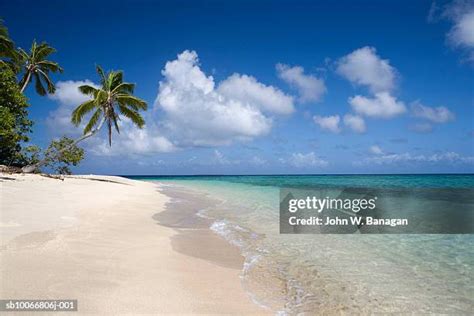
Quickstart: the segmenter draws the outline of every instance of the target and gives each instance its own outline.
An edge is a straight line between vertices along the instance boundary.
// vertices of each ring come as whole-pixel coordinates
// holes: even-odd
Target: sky
[[[98,85],[97,64],[108,70],[123,70],[125,81],[136,83],[135,95],[147,101],[149,108],[143,115],[147,124],[141,131],[124,118],[121,122],[121,133],[113,135],[112,147],[107,146],[105,130],[80,144],[86,151],[86,158],[73,172],[130,175],[137,174],[316,174],[389,173],[462,173],[474,171],[474,1],[132,1],[0,1],[0,14],[17,46],[28,49],[34,39],[47,42],[58,50],[51,58],[64,68],[63,74],[52,74],[57,88],[55,95],[37,96],[32,84],[26,92],[31,104],[29,111],[35,125],[31,143],[46,146],[53,139],[63,135],[79,137],[82,129],[70,124],[70,112],[87,98],[76,90],[83,83]]]

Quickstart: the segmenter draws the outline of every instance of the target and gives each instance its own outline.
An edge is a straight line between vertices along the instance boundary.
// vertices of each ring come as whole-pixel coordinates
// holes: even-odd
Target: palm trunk
[[[30,80],[31,76],[31,71],[28,70],[25,81],[22,86],[20,91],[22,92],[20,93],[23,93],[27,86]]]
[[[104,117],[96,128],[88,133],[82,136],[76,140],[70,145],[57,152],[57,157],[61,156],[64,152],[68,150],[74,146],[78,143],[92,136],[98,132],[101,128],[105,121],[105,117]],[[48,162],[47,153],[49,152],[46,152],[44,158],[40,161],[34,164],[25,166],[22,168],[22,172],[25,173],[31,173],[33,172],[44,165]]]

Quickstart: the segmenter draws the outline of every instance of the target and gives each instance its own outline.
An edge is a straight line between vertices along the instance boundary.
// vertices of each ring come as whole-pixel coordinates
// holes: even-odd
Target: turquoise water
[[[171,181],[169,180],[188,181],[206,181],[224,183],[237,183],[261,186],[284,187],[332,186],[347,187],[392,187],[415,188],[474,188],[474,174],[430,174],[426,175],[266,175],[244,176],[128,176],[131,178],[142,180]]]
[[[277,307],[280,300],[286,303],[278,310],[287,314],[310,313],[332,314],[337,313],[363,314],[382,313],[412,313],[471,314],[474,309],[474,235],[279,235],[279,187],[295,187],[350,188],[354,187],[383,188],[386,192],[421,189],[428,190],[429,194],[409,196],[409,200],[398,200],[398,202],[419,209],[422,213],[428,206],[426,196],[435,199],[439,192],[444,192],[441,198],[447,209],[465,208],[472,212],[474,205],[474,175],[384,175],[342,176],[232,176],[180,177],[140,177],[139,179],[159,182],[166,185],[182,186],[197,191],[203,192],[220,202],[216,207],[200,211],[200,215],[214,219],[211,229],[239,247],[246,259],[242,272],[243,284],[259,304]]]

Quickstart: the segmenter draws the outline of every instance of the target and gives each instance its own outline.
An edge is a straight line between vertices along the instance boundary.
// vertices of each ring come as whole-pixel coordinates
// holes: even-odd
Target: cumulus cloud
[[[377,145],[374,145],[370,147],[369,150],[370,153],[376,155],[383,155],[384,153],[382,149]]]
[[[453,23],[453,24],[450,30],[447,34],[447,38],[450,44],[455,47],[465,49],[469,52],[469,60],[474,61],[474,2],[461,0],[459,1],[454,1],[446,6],[441,16],[449,20]]]
[[[142,130],[133,125],[129,119],[123,118],[119,121],[120,133],[113,136],[113,147],[109,146],[104,133],[100,133],[80,143],[80,146],[84,146],[94,154],[111,156],[116,155],[127,155],[153,153],[168,152],[174,151],[177,148],[167,139],[158,133],[158,130],[153,121],[152,115],[144,113],[147,124]],[[64,135],[72,137],[77,137],[82,134],[82,131],[87,121],[87,117],[84,121],[81,126],[77,127],[71,123],[71,112],[79,105],[90,98],[82,93],[78,90],[79,86],[86,84],[96,87],[99,87],[89,79],[82,81],[61,81],[56,84],[56,90],[54,94],[48,96],[49,98],[58,102],[58,107],[49,113],[47,120],[47,124],[51,132],[58,137]]]
[[[391,91],[395,86],[396,72],[395,68],[392,67],[387,59],[383,59],[377,55],[376,49],[373,47],[366,46],[352,52],[338,60],[337,65],[336,72],[354,84],[368,87],[372,93],[384,91]]]
[[[449,109],[443,106],[435,107],[430,107],[422,105],[419,101],[412,103],[411,108],[412,115],[415,117],[428,120],[434,123],[445,123],[454,120],[455,116]]]
[[[300,66],[291,67],[287,65],[280,63],[276,65],[276,69],[279,77],[280,78],[298,91],[299,97],[299,102],[304,103],[315,101],[315,102],[319,101],[326,92],[327,91],[324,80],[318,78],[312,75],[308,75],[304,73],[304,68]]]
[[[160,83],[158,95],[155,102],[155,108],[163,111],[165,115],[163,122],[169,133],[178,141],[181,146],[212,146],[229,144],[236,140],[247,140],[267,134],[271,129],[273,120],[271,114],[286,114],[293,111],[292,99],[276,88],[259,83],[255,78],[244,75],[234,74],[225,80],[216,88],[214,78],[205,74],[200,67],[197,53],[193,51],[183,51],[175,60],[167,62],[162,72],[164,78]]]
[[[71,114],[74,109],[83,102],[87,101],[90,97],[81,93],[78,88],[80,85],[90,85],[95,87],[99,87],[90,80],[86,80],[82,81],[60,81],[56,83],[56,90],[54,94],[49,94],[48,98],[56,101],[60,104],[56,109],[50,112],[46,120],[48,127],[57,134],[76,135],[80,133],[85,125],[81,128],[74,127],[71,123]]]
[[[333,133],[339,133],[341,130],[339,126],[340,119],[339,115],[335,115],[333,116],[329,116],[325,117],[321,116],[314,116],[313,119],[316,124],[322,129]]]
[[[366,131],[366,127],[364,119],[358,115],[346,114],[343,119],[344,120],[344,124],[348,127],[353,131],[357,133],[363,133]]]
[[[267,86],[259,82],[253,77],[246,75],[234,74],[220,83],[216,91],[229,99],[239,100],[244,103],[251,104],[263,110],[280,114],[291,114],[294,110],[293,101],[292,97],[288,96],[279,90],[271,86]]]
[[[288,163],[294,167],[298,168],[317,167],[326,167],[328,164],[328,162],[324,160],[319,157],[313,152],[310,152],[306,154],[302,153],[293,153],[290,158],[289,157]]]
[[[385,164],[408,163],[406,162],[415,163],[439,163],[443,162],[456,163],[470,164],[474,163],[474,156],[464,156],[454,152],[447,152],[445,153],[429,155],[414,155],[410,153],[394,154],[382,154],[371,157],[364,159],[363,164],[377,164],[381,165]]]
[[[370,98],[358,95],[354,97],[350,97],[348,101],[354,110],[358,114],[370,117],[388,119],[396,116],[406,112],[406,108],[405,104],[401,101],[396,101],[398,100],[387,92],[380,92],[375,94],[374,98]]]
[[[131,121],[127,119],[123,119],[120,123],[120,134],[113,135],[113,141],[112,146],[109,146],[107,139],[104,137],[100,137],[91,139],[90,148],[91,152],[97,155],[111,156],[134,155],[161,153],[168,153],[177,150],[175,145],[165,137],[159,134],[157,128],[151,124],[141,129],[133,125]]]

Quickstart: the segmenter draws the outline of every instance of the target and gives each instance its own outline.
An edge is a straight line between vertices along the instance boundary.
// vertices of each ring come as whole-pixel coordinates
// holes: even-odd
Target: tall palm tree
[[[35,81],[35,89],[39,95],[43,96],[47,93],[51,94],[55,92],[55,86],[49,77],[49,72],[62,72],[63,70],[58,63],[47,60],[47,57],[56,51],[55,49],[44,42],[38,45],[34,40],[29,53],[19,47],[19,57],[23,69],[24,67],[24,73],[19,83],[22,93],[26,89],[27,85],[31,82],[34,77]],[[46,89],[44,85],[44,84],[46,84]]]
[[[146,102],[132,95],[133,93],[135,84],[123,82],[123,71],[111,71],[106,75],[101,67],[97,65],[96,70],[100,77],[101,88],[96,88],[89,85],[83,85],[78,88],[82,93],[92,97],[92,99],[85,102],[80,105],[73,111],[71,121],[77,126],[80,124],[84,116],[90,112],[94,111],[89,121],[85,127],[83,133],[84,138],[90,137],[100,129],[104,123],[107,124],[109,145],[111,146],[112,140],[112,126],[116,129],[117,133],[120,133],[118,122],[120,114],[128,118],[136,125],[140,128],[144,127],[145,122],[139,112],[141,110],[146,110],[148,106]]]
[[[58,153],[60,155],[67,150],[81,141],[94,135],[106,124],[108,131],[108,139],[110,147],[112,143],[112,131],[114,127],[117,132],[120,133],[118,122],[121,115],[131,120],[134,124],[140,128],[144,126],[145,122],[139,111],[147,109],[147,103],[139,98],[134,96],[133,93],[135,84],[123,82],[123,71],[111,71],[105,74],[101,67],[97,65],[96,70],[100,77],[101,87],[97,88],[90,85],[83,85],[78,88],[83,94],[90,95],[91,99],[81,104],[73,111],[71,120],[74,125],[78,126],[86,115],[93,112],[83,131],[83,136],[74,141],[71,145]],[[33,172],[48,161],[43,160],[34,165],[23,167],[22,172]]]

